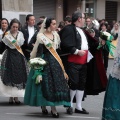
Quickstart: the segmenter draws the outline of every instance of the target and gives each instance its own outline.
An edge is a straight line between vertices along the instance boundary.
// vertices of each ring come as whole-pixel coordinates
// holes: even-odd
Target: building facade
[[[1,4],[2,11],[1,12],[2,15],[0,16],[3,18],[7,18],[9,22],[10,20],[11,22],[11,19],[15,18],[19,19],[22,24],[26,23],[25,22],[25,19],[27,14],[33,14],[33,0],[0,0]]]
[[[86,14],[86,16],[94,17],[100,19],[104,19],[104,18],[109,21],[115,20],[120,21],[120,0],[0,0],[0,9],[1,13],[0,14],[0,18],[6,17],[9,21],[14,18],[15,18],[19,19],[22,24],[24,24],[26,15],[29,14],[34,14],[36,18],[36,22],[40,21],[39,20],[39,17],[42,16],[52,17],[56,18],[57,22],[61,22],[66,15],[71,15],[74,11],[79,10],[80,10]]]

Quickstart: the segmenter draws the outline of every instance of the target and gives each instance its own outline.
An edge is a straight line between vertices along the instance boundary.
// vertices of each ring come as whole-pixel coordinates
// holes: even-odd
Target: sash
[[[71,62],[78,64],[86,64],[87,63],[88,51],[89,50],[85,50],[85,52],[86,52],[84,56],[74,55],[72,54],[68,56],[68,61]]]
[[[21,48],[17,43],[17,40],[16,39],[12,39],[12,37],[10,37],[7,33],[5,36],[6,40],[8,40],[8,42],[16,48],[18,52],[22,54],[24,56],[23,52]]]
[[[69,78],[65,71],[61,58],[59,56],[52,46],[50,42],[43,36],[42,35],[41,39],[43,43],[45,46],[54,57],[58,62],[60,65],[63,71],[65,79],[67,79],[68,81]]]

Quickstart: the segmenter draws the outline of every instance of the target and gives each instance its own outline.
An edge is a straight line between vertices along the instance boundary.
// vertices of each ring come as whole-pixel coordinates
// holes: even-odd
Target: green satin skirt
[[[63,105],[70,106],[70,102],[64,100],[60,101],[49,101],[44,97],[43,96],[42,87],[42,83],[38,84],[35,84],[35,80],[33,78],[32,80],[33,73],[34,75],[34,70],[31,69],[27,82],[26,89],[25,89],[24,104],[31,106],[54,106]],[[45,87],[44,91],[46,89]]]
[[[113,76],[109,76],[108,86],[107,87],[104,99],[104,101],[102,115],[102,120],[120,120],[120,80],[112,77]]]

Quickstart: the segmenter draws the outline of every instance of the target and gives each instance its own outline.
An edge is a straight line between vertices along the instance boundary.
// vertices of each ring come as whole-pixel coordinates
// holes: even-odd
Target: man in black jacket
[[[85,18],[84,14],[83,14],[78,11],[77,11],[73,13],[72,18],[72,25],[69,25],[64,28],[63,29],[60,34],[61,40],[61,48],[64,53],[68,53],[72,54],[68,56],[68,67],[67,71],[70,79],[69,82],[70,89],[71,103],[71,107],[70,109],[69,107],[67,112],[71,114],[73,112],[71,112],[73,108],[73,99],[76,94],[76,106],[75,111],[76,113],[89,114],[84,108],[82,108],[81,104],[84,93],[85,84],[86,82],[87,70],[87,66],[86,62],[82,63],[79,63],[79,57],[83,58],[83,60],[85,56],[86,57],[88,49],[88,42],[86,37],[83,31],[80,27],[84,26]]]
[[[28,43],[32,42],[31,41],[31,39],[36,31],[38,31],[37,25],[36,27],[35,24],[35,19],[34,15],[30,14],[29,13],[26,17],[26,25],[22,28],[21,32],[22,30],[25,40],[25,41],[22,47],[23,52],[25,56],[27,59],[28,61],[30,57],[30,52],[32,51],[33,47],[33,45]]]
[[[72,14],[72,24],[65,27],[64,27],[60,33],[61,43],[61,50],[62,55],[67,55],[66,60],[62,62],[66,64],[65,67],[69,77],[70,96],[71,98],[71,108],[70,106],[67,110],[68,115],[73,113],[73,99],[76,95],[76,104],[75,113],[88,114],[90,113],[88,112],[83,108],[82,107],[81,102],[82,104],[82,99],[84,94],[84,90],[86,90],[86,82],[90,83],[92,85],[88,87],[88,91],[86,91],[91,93],[89,94],[97,94],[103,90],[106,86],[106,83],[107,79],[103,64],[101,56],[101,53],[99,52],[96,53],[97,49],[96,49],[99,44],[100,43],[87,33],[87,31],[83,31],[82,27],[83,27],[85,21],[85,17],[84,14],[78,11],[77,11]],[[94,56],[93,60],[90,54],[91,50],[93,53],[93,57],[95,54],[95,58]],[[89,57],[89,60],[92,59],[89,63],[92,63],[89,65],[87,65],[88,59]],[[102,75],[97,73],[99,72],[97,71],[102,71]],[[105,41],[102,41],[102,44],[105,44]],[[89,69],[86,67],[90,66]],[[99,67],[98,64],[95,63],[99,63]],[[88,54],[89,52],[89,56]],[[95,83],[95,87],[94,85]]]

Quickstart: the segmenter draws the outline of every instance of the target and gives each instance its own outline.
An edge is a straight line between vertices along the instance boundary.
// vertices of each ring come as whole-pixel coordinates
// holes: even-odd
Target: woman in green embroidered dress
[[[35,106],[42,106],[42,113],[44,114],[48,114],[48,112],[45,106],[51,106],[51,113],[53,117],[58,118],[59,116],[59,114],[58,114],[55,106],[59,105],[63,105],[70,106],[70,100],[69,89],[67,84],[67,80],[65,79],[63,71],[60,65],[53,55],[50,52],[43,43],[43,39],[53,47],[54,49],[55,50],[59,48],[60,40],[59,36],[56,31],[55,33],[56,27],[56,20],[52,18],[49,18],[45,19],[42,25],[42,27],[37,36],[37,40],[34,46],[33,50],[31,54],[31,58],[38,57],[42,57],[46,62],[47,60],[47,65],[44,66],[42,80],[43,81],[38,84],[34,84],[36,80],[32,78],[34,74],[35,70],[31,69],[28,79],[25,93],[24,102],[26,105]]]
[[[112,69],[110,73],[107,87],[104,99],[103,109],[102,116],[102,120],[120,120],[120,32],[119,30],[118,37],[118,43],[116,49],[116,51],[114,57],[114,63]]]

